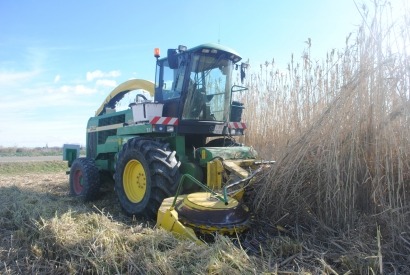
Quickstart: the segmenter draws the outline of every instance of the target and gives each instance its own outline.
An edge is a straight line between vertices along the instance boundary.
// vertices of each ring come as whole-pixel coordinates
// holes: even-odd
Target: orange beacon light
[[[154,51],[154,56],[157,58],[161,57],[160,56],[160,49],[159,48],[155,48]]]

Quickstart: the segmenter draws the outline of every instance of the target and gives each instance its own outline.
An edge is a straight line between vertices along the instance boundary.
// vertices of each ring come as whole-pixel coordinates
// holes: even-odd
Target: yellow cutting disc
[[[206,192],[199,192],[186,195],[184,198],[178,201],[175,208],[179,215],[179,218],[182,223],[202,233],[209,233],[218,232],[224,234],[233,234],[236,232],[241,232],[245,230],[249,227],[250,217],[249,211],[246,206],[240,203],[234,198],[228,197],[228,202],[226,205],[211,194]]]

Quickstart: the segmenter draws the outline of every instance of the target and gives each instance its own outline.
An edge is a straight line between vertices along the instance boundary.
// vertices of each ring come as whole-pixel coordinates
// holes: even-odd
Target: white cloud
[[[107,77],[110,78],[110,77],[113,78],[117,77],[121,75],[120,71],[116,70],[108,72],[103,72],[100,70],[94,70],[96,71],[88,72],[86,73],[86,77],[87,81],[93,81],[94,79]]]
[[[103,72],[99,70],[95,70],[97,71],[89,72],[86,73],[86,77],[87,81],[91,81],[95,79],[96,78],[104,77],[103,76]]]
[[[83,85],[78,85],[74,86],[74,93],[79,94],[93,94],[97,92],[97,90],[95,89],[89,88]]]
[[[65,85],[53,90],[52,88],[48,89],[49,93],[61,93],[80,94],[93,94],[97,92],[97,90],[92,88],[87,87],[83,85],[77,85],[73,86]]]
[[[96,85],[98,86],[109,87],[115,87],[117,86],[117,82],[115,80],[103,79],[99,79],[96,81]]]
[[[61,77],[60,75],[56,75],[54,79],[54,83],[58,83],[60,81]]]
[[[39,74],[41,72],[38,70],[31,70],[33,71],[15,72],[10,72],[0,71],[0,86],[12,86],[17,84],[17,85],[21,84],[21,82],[29,81],[30,80]]]

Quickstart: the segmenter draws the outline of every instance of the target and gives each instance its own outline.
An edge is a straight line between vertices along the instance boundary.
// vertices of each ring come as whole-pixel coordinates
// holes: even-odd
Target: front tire
[[[70,195],[78,197],[85,201],[94,200],[98,195],[100,186],[99,171],[95,164],[93,160],[89,158],[76,158],[72,164],[70,171],[69,181],[70,187]]]
[[[141,138],[133,138],[127,142],[119,153],[116,165],[115,180],[115,189],[122,208],[129,215],[143,216],[150,219],[154,219],[161,204],[164,199],[175,194],[180,177],[179,168],[180,163],[176,159],[175,152],[170,150],[169,145],[153,140]]]

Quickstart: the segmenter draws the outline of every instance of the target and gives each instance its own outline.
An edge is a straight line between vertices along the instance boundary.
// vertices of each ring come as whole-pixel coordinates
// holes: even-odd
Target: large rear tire
[[[171,151],[168,144],[163,143],[149,139],[141,138],[133,138],[127,142],[119,153],[116,164],[115,181],[115,189],[122,208],[129,215],[142,216],[151,219],[155,219],[158,210],[163,200],[175,194],[180,177],[179,169],[180,163],[176,160],[175,151]]]
[[[72,164],[70,171],[69,181],[70,187],[70,194],[73,196],[80,197],[82,200],[87,201],[94,200],[98,195],[100,186],[99,171],[95,164],[93,160],[89,158],[76,158]]]

